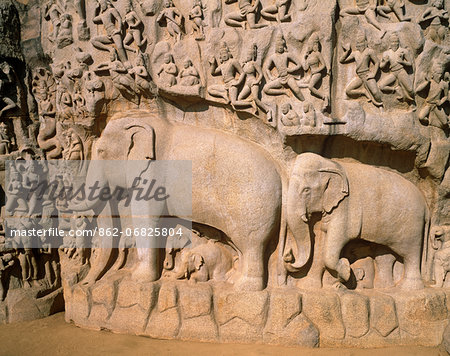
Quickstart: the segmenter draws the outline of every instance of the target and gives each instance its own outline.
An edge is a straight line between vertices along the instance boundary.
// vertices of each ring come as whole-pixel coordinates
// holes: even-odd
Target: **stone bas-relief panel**
[[[22,39],[7,31],[8,44],[0,48],[0,161],[17,160],[19,169],[1,186],[7,194],[2,217],[7,213],[46,217],[51,209],[61,229],[86,230],[98,228],[157,228],[160,214],[176,218],[171,234],[164,236],[158,249],[139,246],[131,239],[107,238],[98,232],[89,246],[78,243],[44,251],[17,249],[0,252],[5,315],[10,315],[15,292],[36,291],[36,295],[23,302],[23,315],[30,315],[26,308],[63,285],[67,320],[86,327],[158,337],[223,342],[246,342],[311,346],[380,346],[398,344],[437,346],[449,321],[447,314],[450,174],[449,169],[449,1],[353,0],[30,0],[26,6],[12,0],[1,5],[3,24],[20,23]],[[126,210],[120,203],[78,202],[61,199],[46,206],[46,211],[35,211],[31,200],[20,199],[28,191],[34,158],[78,162],[77,174],[61,168],[60,187],[80,182],[81,173],[105,186],[130,191],[128,170],[86,169],[85,160],[133,160],[144,162],[135,187],[153,178],[152,160],[192,160],[192,215],[184,216],[176,204],[160,203],[156,217],[149,218],[150,203],[134,202]],[[9,241],[11,227],[5,221],[4,240]],[[133,217],[132,211],[148,216],[144,220]],[[169,169],[158,174],[170,180]]]

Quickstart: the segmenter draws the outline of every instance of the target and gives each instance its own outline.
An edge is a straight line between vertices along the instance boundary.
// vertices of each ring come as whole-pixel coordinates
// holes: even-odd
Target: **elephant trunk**
[[[286,251],[283,257],[284,261],[285,267],[290,273],[298,272],[308,261],[310,256],[311,244],[308,213],[304,205],[300,201],[293,199],[289,199],[287,206],[287,218],[288,224],[296,242],[297,247],[295,254],[292,250]]]
[[[164,261],[164,269],[167,270],[172,270],[174,267],[174,259],[175,249],[173,248],[171,248],[166,251],[166,255]]]
[[[107,182],[104,176],[103,168],[104,169],[102,164],[99,163],[103,161],[90,161],[85,182],[84,189],[86,193],[85,197],[82,201],[69,206],[69,209],[75,211],[85,211],[95,209],[102,201],[100,198],[101,194],[99,192],[101,189],[107,186]],[[97,196],[91,197],[89,192],[95,187]]]

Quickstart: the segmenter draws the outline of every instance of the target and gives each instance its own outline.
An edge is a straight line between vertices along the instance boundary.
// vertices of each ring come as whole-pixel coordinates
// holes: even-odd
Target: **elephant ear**
[[[127,154],[127,160],[155,160],[155,134],[154,129],[150,126],[146,124],[142,123],[133,123],[125,126],[125,130],[128,132],[129,136]]]
[[[337,207],[342,200],[349,194],[349,186],[347,177],[344,171],[340,168],[328,168],[320,169],[319,172],[328,174],[325,177],[326,181],[325,184],[325,190],[323,196],[323,213],[330,213],[333,209]]]
[[[204,261],[203,256],[197,253],[193,253],[190,257],[190,262],[191,262],[194,269],[198,271],[204,265]]]

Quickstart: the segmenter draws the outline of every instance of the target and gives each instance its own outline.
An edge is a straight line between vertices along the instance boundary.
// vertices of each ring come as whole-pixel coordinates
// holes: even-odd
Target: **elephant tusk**
[[[301,217],[302,221],[305,221],[303,222],[308,223],[309,220],[306,214],[303,214]]]

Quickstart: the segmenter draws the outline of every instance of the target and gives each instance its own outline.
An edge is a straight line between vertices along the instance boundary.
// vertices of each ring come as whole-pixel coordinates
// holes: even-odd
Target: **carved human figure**
[[[214,57],[210,59],[210,73],[214,76],[221,75],[223,80],[223,84],[215,85],[210,85],[208,88],[208,93],[212,96],[225,99],[226,104],[230,103],[234,104],[237,98],[238,90],[237,86],[240,80],[235,78],[237,74],[242,75],[243,71],[241,66],[238,61],[233,58],[226,43],[222,42],[219,53],[220,59],[220,64],[218,64],[216,58]]]
[[[63,12],[60,5],[58,4],[57,0],[49,0],[46,4],[44,8],[44,17],[47,21],[51,21],[52,22],[53,30],[52,34],[48,36],[48,40],[52,41],[56,40],[58,36],[61,24],[60,17],[61,16]]]
[[[79,40],[84,41],[85,41],[89,40],[90,36],[90,31],[88,25],[87,27],[86,14],[86,5],[85,0],[75,0],[74,3],[75,3],[75,7],[80,19],[80,21],[77,28]]]
[[[14,101],[14,100],[6,96],[6,86],[9,84],[15,84],[15,82],[12,71],[13,71],[12,67],[6,62],[2,62],[0,65],[0,69],[4,74],[7,78],[0,78],[0,100],[4,105],[0,110],[0,117],[7,111],[8,111],[18,106]]]
[[[241,85],[243,82],[242,88],[238,95],[237,100],[234,104],[236,106],[249,106],[249,99],[250,103],[255,109],[255,114],[258,114],[258,107],[265,113],[269,112],[268,107],[261,101],[259,92],[262,80],[264,78],[262,69],[257,60],[257,47],[255,43],[248,52],[242,67],[242,74],[239,79]]]
[[[14,265],[15,261],[14,257],[11,253],[7,253],[1,256],[0,257],[0,301],[1,301],[5,300],[6,296],[7,288],[7,283],[8,285],[7,279],[9,272],[8,270]]]
[[[417,93],[429,87],[427,97],[418,115],[419,120],[424,124],[429,124],[433,126],[443,128],[448,125],[448,121],[449,119],[442,106],[449,100],[449,83],[444,78],[444,70],[441,64],[436,62],[432,67],[431,72],[431,78],[427,74],[424,79],[424,80],[417,83],[416,88]],[[434,116],[430,115],[434,113]],[[437,121],[433,119],[435,117]]]
[[[83,96],[81,84],[78,80],[74,85],[73,100],[73,111],[76,116],[80,118],[82,118],[85,112],[86,104],[84,96]]]
[[[24,288],[29,288],[33,286],[39,286],[38,279],[38,266],[33,245],[33,237],[27,234],[17,237],[15,242],[22,274],[22,280]],[[14,220],[16,220],[13,227],[14,229],[27,231],[37,227],[29,216],[22,216]]]
[[[135,93],[134,86],[135,81],[129,73],[127,69],[124,65],[119,59],[116,50],[112,50],[110,56],[110,63],[102,63],[98,65],[97,70],[109,70],[110,75],[114,86],[121,94],[125,93],[131,98],[135,97]]]
[[[289,6],[292,0],[276,0],[274,4],[264,7],[261,11],[261,16],[267,19],[277,21],[277,23],[286,22],[291,20],[291,16],[288,12]],[[301,3],[300,8],[301,12],[303,7]],[[305,4],[307,2],[303,1]]]
[[[412,81],[405,68],[412,68],[413,62],[409,52],[400,46],[399,37],[395,32],[390,35],[389,42],[389,49],[383,53],[380,64],[380,68],[389,70],[389,74],[380,80],[379,85],[380,89],[384,92],[391,93],[397,93],[397,99],[411,102],[414,101],[414,90]]]
[[[3,155],[11,153],[10,152],[11,143],[11,139],[8,133],[8,129],[6,124],[2,122],[0,124],[0,155]]]
[[[200,84],[200,78],[199,74],[197,70],[194,66],[192,62],[188,57],[184,62],[183,64],[183,68],[180,72],[179,77],[180,75],[180,83],[178,83],[182,86],[186,86],[188,87],[198,85]]]
[[[300,124],[300,118],[296,111],[293,109],[290,103],[283,103],[281,107],[281,121],[284,126],[299,126]]]
[[[74,215],[74,227],[76,237],[75,240],[75,252],[72,258],[79,258],[81,265],[85,265],[85,264],[89,263],[89,252],[87,247],[88,243],[87,238],[84,233],[84,232],[89,230],[88,221],[84,215],[76,214],[78,215]]]
[[[45,277],[50,288],[55,289],[59,286],[61,281],[60,274],[60,268],[58,250],[57,248],[52,248],[51,244],[44,239],[43,245],[40,249],[40,256],[42,260],[44,265]]]
[[[66,146],[63,152],[63,158],[66,160],[81,160],[84,158],[83,147],[83,142],[79,135],[71,127],[66,134],[67,141],[66,142]]]
[[[437,250],[434,256],[434,278],[435,284],[432,286],[440,288],[443,287],[448,272],[450,272],[450,244],[449,233],[450,231],[448,226],[436,226],[431,229],[430,234],[431,241],[433,249]]]
[[[291,74],[301,68],[301,66],[292,55],[288,53],[284,37],[281,35],[276,39],[275,46],[275,53],[270,56],[264,68],[265,75],[268,80],[267,84],[264,86],[263,91],[269,95],[281,95],[286,93],[285,88],[289,88],[299,100],[304,101],[304,97],[295,79]],[[272,73],[272,69],[276,69],[278,75],[274,76]],[[295,67],[289,67],[291,62]]]
[[[164,8],[158,16],[156,21],[159,23],[165,20],[166,22],[168,34],[176,40],[174,41],[181,41],[182,32],[181,25],[183,17],[179,10],[175,6],[172,0],[164,0]]]
[[[250,29],[255,29],[262,28],[267,26],[267,24],[256,24],[257,19],[256,19],[259,5],[260,7],[260,0],[255,0],[254,2],[251,0],[238,0],[239,11],[229,13],[225,17],[225,23],[229,26],[246,28],[247,22]],[[231,3],[236,1],[226,1],[227,4]]]
[[[72,30],[72,17],[69,13],[65,13],[61,15],[60,26],[59,32],[56,40],[58,48],[62,49],[63,48],[73,43]]]
[[[381,37],[383,37],[386,32],[376,18],[376,5],[372,3],[372,0],[355,0],[355,7],[349,7],[345,8],[340,11],[340,16],[344,17],[349,16],[360,15],[364,15],[368,23],[375,27],[375,28],[381,32]]]
[[[125,24],[127,27],[128,31],[123,41],[125,48],[131,51],[136,51],[130,45],[133,41],[140,51],[145,45],[148,40],[143,37],[142,30],[143,32],[143,24],[142,22],[133,8],[131,2],[126,6]]]
[[[19,211],[24,213],[28,212],[27,195],[22,183],[22,175],[12,165],[10,168],[9,183],[6,190],[7,200],[5,206],[6,216],[13,216],[15,212]]]
[[[150,92],[152,88],[150,80],[150,76],[146,67],[143,55],[142,53],[139,53],[136,58],[134,66],[129,70],[130,75],[134,73],[135,85],[137,92],[141,95],[146,95]]]
[[[92,21],[96,24],[103,24],[107,35],[98,35],[91,40],[93,46],[98,49],[112,52],[114,50],[109,46],[114,43],[118,54],[118,58],[127,66],[127,55],[123,45],[123,35],[122,31],[123,25],[121,16],[115,7],[111,4],[109,0],[98,0],[95,10],[95,15]]]
[[[444,1],[442,0],[430,0],[430,4],[418,19],[418,23],[422,24],[426,24],[428,21],[432,20],[437,17],[441,19],[443,21],[448,21],[449,17],[449,13],[445,10],[444,5]]]
[[[354,61],[356,62],[356,77],[346,86],[346,93],[348,97],[356,97],[364,96],[368,98],[368,101],[377,106],[382,106],[382,100],[380,91],[375,78],[379,70],[379,61],[374,51],[368,47],[366,37],[364,33],[357,34],[356,43],[356,51],[352,52],[350,45],[346,46],[342,46],[343,52],[340,58],[340,63],[348,63]]]
[[[308,87],[312,95],[316,96],[323,100],[323,105],[322,107],[324,111],[329,105],[329,96],[320,92],[316,87],[321,81],[327,73],[327,68],[322,54],[320,50],[321,48],[320,42],[317,34],[312,34],[309,45],[304,58],[303,68],[305,72],[309,70],[311,76],[309,80]]]
[[[222,0],[202,0],[204,5],[203,10],[204,10],[204,14],[210,27],[210,28],[214,28],[218,27],[222,17]]]
[[[447,30],[446,26],[442,26],[442,22],[441,18],[437,16],[431,22],[429,26],[425,31],[425,37],[433,41],[438,44],[441,44],[444,40],[446,36]]]
[[[195,38],[197,40],[203,40],[205,37],[204,33],[203,16],[203,9],[201,0],[194,0],[193,6],[189,14],[189,18],[192,22],[193,29],[193,33],[196,32],[197,34]]]
[[[57,105],[58,105],[60,110],[59,115],[62,121],[69,120],[73,120],[73,102],[72,97],[67,87],[63,85],[60,85],[58,92],[59,96],[58,94]]]
[[[104,96],[105,87],[103,82],[93,72],[89,71],[83,75],[84,88],[86,89],[86,106],[87,110],[90,115],[95,115],[95,113],[99,112]]]
[[[383,4],[377,6],[376,9],[377,13],[381,16],[386,17],[384,18],[390,19],[389,13],[393,13],[400,22],[405,21],[411,21],[410,17],[405,16],[405,4],[404,0],[385,0]]]
[[[164,86],[171,87],[177,84],[177,79],[178,69],[174,61],[172,54],[168,53],[167,52],[164,56],[164,62],[159,69],[157,73],[160,78],[160,79]]]
[[[316,124],[316,115],[315,110],[312,104],[307,102],[306,101],[303,105],[303,111],[302,116],[300,120],[300,125],[303,126],[309,126],[314,127]]]

